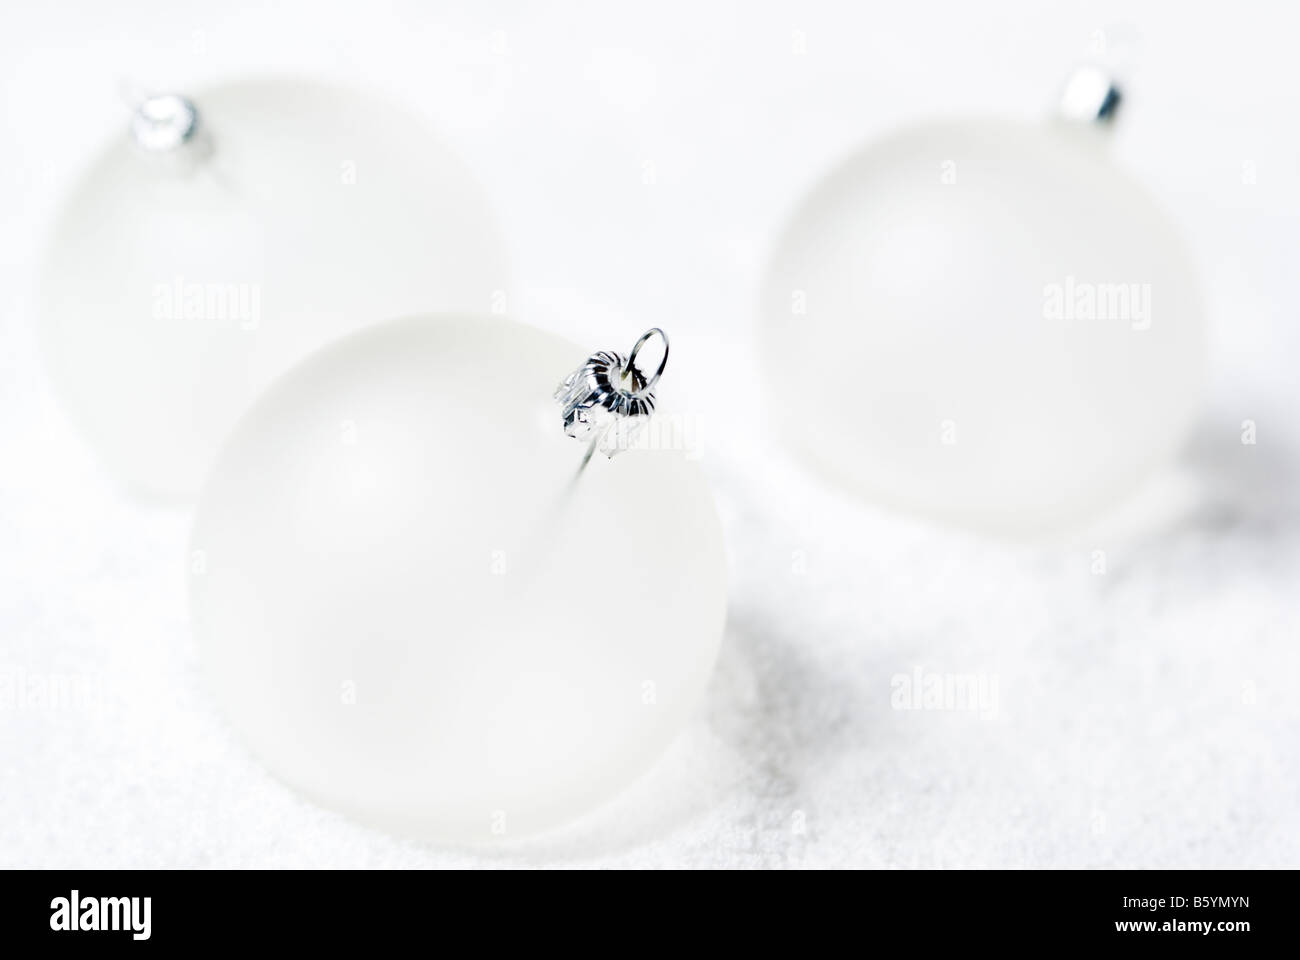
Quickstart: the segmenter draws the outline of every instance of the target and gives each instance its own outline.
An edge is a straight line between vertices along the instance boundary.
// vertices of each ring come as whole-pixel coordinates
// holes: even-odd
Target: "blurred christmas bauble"
[[[70,413],[116,478],[138,492],[172,498],[193,497],[221,439],[248,403],[271,379],[310,351],[374,318],[432,309],[487,311],[504,295],[504,258],[485,196],[459,161],[412,115],[368,94],[305,82],[277,80],[220,85],[187,99],[166,95],[143,101],[130,127],[94,163],[65,202],[42,270],[40,331],[49,372]]]
[[[1147,192],[1111,163],[1104,130],[1057,121],[1034,126],[988,121],[932,124],[904,131],[863,151],[820,183],[797,211],[779,242],[762,294],[761,344],[770,408],[791,444],[825,473],[868,497],[969,525],[1017,533],[1071,521],[1123,492],[1178,448],[1195,416],[1204,360],[1204,324],[1195,271],[1180,238]]]
[[[719,521],[699,467],[678,451],[633,448],[609,460],[597,454],[580,474],[584,446],[565,436],[553,392],[585,353],[558,338],[496,317],[425,317],[378,324],[317,353],[272,386],[233,430],[199,501],[193,538],[192,617],[207,681],[229,719],[270,769],[320,802],[383,826],[425,837],[468,841],[523,834],[564,822],[614,794],[653,762],[700,699],[716,657],[725,615],[725,561]]]

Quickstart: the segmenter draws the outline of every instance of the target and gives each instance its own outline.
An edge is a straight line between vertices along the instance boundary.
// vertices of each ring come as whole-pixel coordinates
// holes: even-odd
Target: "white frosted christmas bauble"
[[[48,370],[65,406],[113,474],[137,492],[173,498],[194,496],[218,444],[247,404],[271,379],[315,348],[374,319],[432,309],[486,311],[504,294],[504,258],[487,202],[467,171],[418,119],[384,101],[349,89],[295,81],[236,82],[196,93],[197,131],[191,140],[185,100],[153,97],[80,179],[60,214],[41,275],[40,330]]]
[[[598,455],[579,473],[585,447],[565,435],[553,393],[560,380],[582,362],[584,351],[548,334],[495,317],[419,317],[378,325],[324,349],[278,381],[235,428],[200,498],[193,537],[192,617],[206,678],[228,718],[271,770],[318,801],[380,825],[425,837],[463,841],[516,836],[564,822],[609,797],[654,762],[700,699],[716,657],[725,615],[725,561],[719,521],[701,470],[678,450],[631,449],[611,459]]]
[[[1204,360],[1204,324],[1194,268],[1179,237],[1148,194],[1107,158],[1105,131],[1057,122],[1039,125],[987,121],[923,125],[874,144],[824,179],[798,209],[779,243],[764,286],[760,336],[770,409],[792,444],[821,470],[867,497],[971,525],[1019,533],[1069,521],[1124,491],[1178,448],[1195,416]]]

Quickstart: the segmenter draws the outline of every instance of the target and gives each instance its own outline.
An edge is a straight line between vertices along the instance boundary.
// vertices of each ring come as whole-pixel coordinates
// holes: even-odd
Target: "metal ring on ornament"
[[[162,152],[176,149],[193,140],[199,128],[199,113],[193,102],[183,96],[171,94],[149,96],[139,104],[132,119],[132,135],[138,145],[150,152]]]
[[[649,393],[657,383],[664,371],[668,359],[669,349],[669,344],[667,336],[661,328],[655,327],[648,330],[637,340],[632,349],[627,360],[627,371],[636,371],[636,359],[642,347],[657,333],[664,343],[664,352],[658,368],[655,373],[644,386],[641,392]]]
[[[608,458],[629,446],[635,434],[654,410],[655,400],[653,390],[664,372],[668,355],[668,337],[657,327],[644,332],[627,356],[611,351],[599,351],[589,356],[585,363],[563,380],[555,392],[555,399],[561,404],[564,433],[576,439],[590,439],[590,444],[579,470],[585,467],[598,447]],[[647,378],[635,361],[643,346],[656,334],[664,341],[664,354],[655,373]]]

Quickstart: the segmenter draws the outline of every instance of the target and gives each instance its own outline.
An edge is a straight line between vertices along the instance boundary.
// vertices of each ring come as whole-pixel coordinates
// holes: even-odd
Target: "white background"
[[[683,865],[979,865],[1294,866],[1300,863],[1300,782],[1296,576],[1300,571],[1295,424],[1300,192],[1300,82],[1293,4],[820,3],[475,4],[5,3],[0,23],[0,669],[95,677],[102,697],[86,710],[0,712],[0,866],[350,866],[541,862]],[[245,74],[328,75],[394,95],[427,117],[478,175],[494,202],[513,262],[512,313],[587,344],[661,323],[674,335],[673,391],[710,425],[706,462],[731,546],[730,623],[717,675],[699,715],[660,766],[620,800],[560,835],[482,853],[426,847],[376,833],[309,804],[267,776],[229,735],[201,692],[185,618],[186,513],[125,500],[101,472],[50,397],[33,344],[33,273],[58,200],[101,143],[123,128],[122,85],[183,89]],[[925,115],[1042,114],[1070,66],[1100,52],[1130,80],[1114,156],[1150,187],[1188,233],[1211,314],[1213,378],[1204,419],[1180,464],[1097,526],[1038,546],[996,543],[882,512],[827,488],[766,438],[750,348],[757,283],[782,218],[819,174],[875,135]],[[891,710],[891,678],[915,669],[996,677],[999,708],[991,714]],[[1241,420],[1258,423],[1258,445],[1239,444]],[[1095,549],[1107,551],[1108,573],[1090,572]]]

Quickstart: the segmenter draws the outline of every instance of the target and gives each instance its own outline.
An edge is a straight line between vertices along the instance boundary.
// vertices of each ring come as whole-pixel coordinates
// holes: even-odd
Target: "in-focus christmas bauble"
[[[41,274],[40,331],[49,372],[70,413],[113,474],[136,491],[178,499],[195,495],[217,446],[249,401],[274,377],[313,349],[378,317],[435,309],[487,311],[504,288],[504,258],[485,197],[460,162],[427,130],[423,121],[373,96],[348,89],[297,81],[236,82],[195,93],[192,107],[180,97],[151,97],[74,188],[62,211]]]
[[[718,518],[700,468],[680,451],[632,448],[611,459],[598,455],[579,473],[585,447],[564,434],[555,386],[583,360],[584,351],[550,335],[497,317],[423,317],[380,324],[318,352],[271,387],[233,431],[200,498],[193,537],[192,615],[206,677],[225,714],[270,769],[321,802],[386,827],[431,838],[471,840],[516,836],[564,822],[609,797],[652,763],[699,701],[714,663],[725,616],[725,560]]]
[[[823,180],[799,208],[782,235],[765,282],[760,334],[771,409],[791,443],[823,471],[867,497],[971,525],[1020,533],[1071,520],[1124,491],[1180,445],[1196,412],[1204,358],[1204,324],[1194,268],[1178,235],[1149,195],[1109,159],[1104,130],[1057,121],[1039,125],[977,121],[921,125],[872,145]]]

